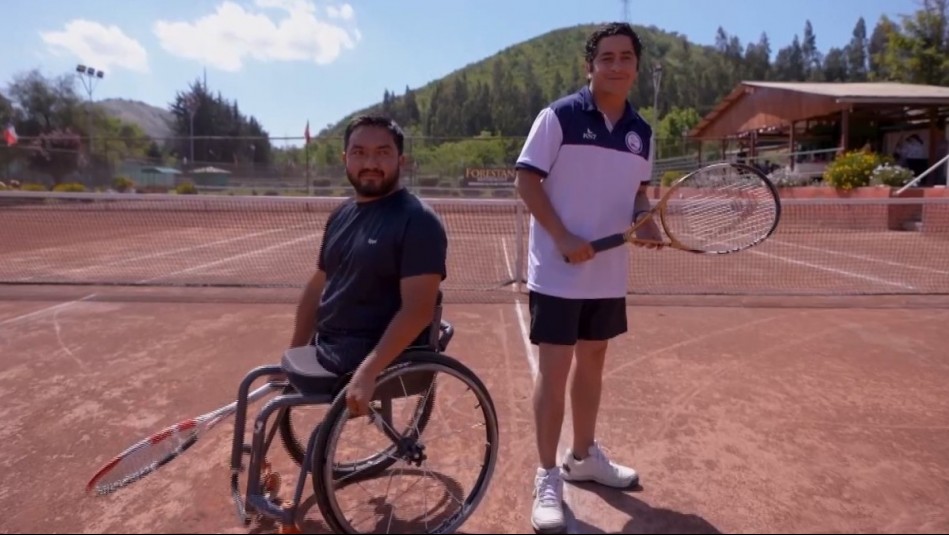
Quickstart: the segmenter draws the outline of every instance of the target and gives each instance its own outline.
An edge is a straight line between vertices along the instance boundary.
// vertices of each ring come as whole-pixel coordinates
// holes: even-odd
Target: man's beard
[[[396,187],[398,183],[401,171],[397,169],[392,175],[386,176],[380,181],[363,183],[357,178],[347,171],[347,177],[354,189],[360,196],[368,198],[376,198],[385,196],[392,192]],[[365,171],[359,174],[373,174]]]

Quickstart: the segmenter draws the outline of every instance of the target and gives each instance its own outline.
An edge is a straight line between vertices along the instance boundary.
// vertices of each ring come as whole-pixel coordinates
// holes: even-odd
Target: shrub
[[[672,185],[676,181],[688,174],[686,171],[676,170],[670,170],[664,172],[661,176],[661,185],[667,187]]]
[[[810,176],[784,168],[780,168],[769,175],[773,183],[778,187],[801,187],[810,185],[813,181]]]
[[[835,188],[849,190],[858,187],[869,186],[872,173],[877,168],[890,160],[876,153],[861,151],[850,151],[838,157],[828,165],[824,173],[824,181]]]
[[[85,192],[86,190],[85,186],[79,183],[63,183],[56,185],[53,189],[53,191],[58,192]]]
[[[26,183],[21,185],[19,189],[23,191],[48,191],[47,187],[41,184],[33,183]]]
[[[113,189],[119,192],[126,192],[132,190],[134,187],[134,182],[130,178],[123,176],[118,176],[113,179],[112,184]]]
[[[197,189],[193,183],[189,182],[184,182],[177,185],[175,189],[177,194],[196,194],[198,193]]]
[[[912,171],[898,165],[892,165],[888,162],[884,162],[883,164],[875,168],[872,173],[870,179],[870,184],[876,186],[900,187],[906,184],[915,177]]]

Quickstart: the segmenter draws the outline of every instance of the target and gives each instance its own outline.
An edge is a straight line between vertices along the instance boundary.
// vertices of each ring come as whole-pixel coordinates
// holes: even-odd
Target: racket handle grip
[[[591,245],[596,252],[600,252],[622,246],[626,243],[624,235],[619,233],[607,237],[592,241]]]
[[[594,251],[597,253],[625,245],[626,241],[622,233],[618,233],[613,235],[595,240],[590,243]],[[564,255],[564,261],[569,263],[569,259]]]

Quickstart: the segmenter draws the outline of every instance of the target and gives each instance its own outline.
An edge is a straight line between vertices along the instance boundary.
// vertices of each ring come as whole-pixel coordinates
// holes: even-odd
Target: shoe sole
[[[614,486],[596,479],[597,478],[579,478],[567,477],[565,473],[562,476],[563,480],[573,483],[593,482],[608,488],[623,490],[634,488],[639,485],[639,477],[634,477],[629,483],[619,486]]]
[[[558,526],[545,527],[543,528],[537,526],[534,519],[532,513],[531,520],[531,525],[535,533],[544,535],[551,534],[555,534],[566,533],[566,522]]]
[[[541,528],[536,526],[532,519],[531,525],[535,533],[544,535],[555,534],[559,534],[566,533],[566,524],[560,526],[545,528]]]

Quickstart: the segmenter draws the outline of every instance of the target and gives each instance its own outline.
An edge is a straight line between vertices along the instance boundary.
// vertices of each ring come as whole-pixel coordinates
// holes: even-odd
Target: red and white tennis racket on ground
[[[97,471],[86,486],[86,492],[100,496],[106,495],[131,484],[147,476],[176,458],[196,443],[199,438],[235,412],[237,407],[237,400],[225,406],[197,417],[185,420],[168,427],[136,443],[112,459]],[[248,405],[275,389],[284,387],[284,383],[270,382],[248,394]]]

